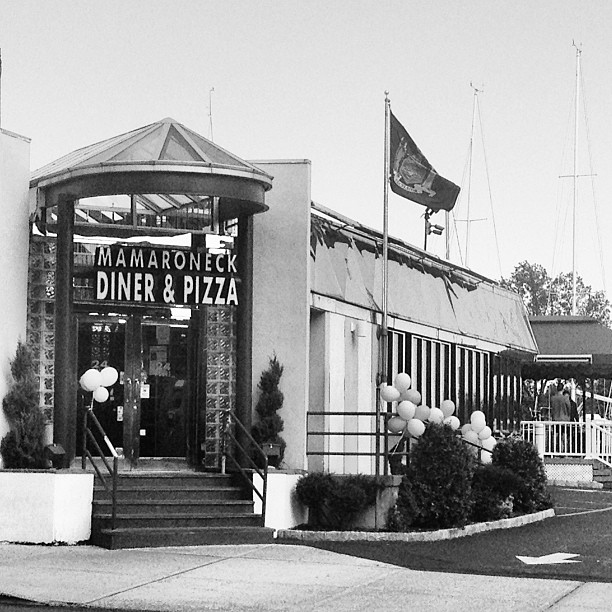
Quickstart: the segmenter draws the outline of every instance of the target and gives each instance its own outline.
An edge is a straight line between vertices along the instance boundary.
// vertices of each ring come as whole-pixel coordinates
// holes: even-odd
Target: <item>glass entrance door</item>
[[[142,332],[143,380],[141,384],[140,401],[140,457],[185,457],[189,391],[188,378],[188,324],[143,321]]]
[[[109,399],[104,403],[93,402],[94,413],[108,436],[112,444],[117,448],[123,448],[125,392],[125,353],[126,319],[109,319],[85,317],[79,317],[78,324],[78,343],[77,370],[79,378],[89,368],[102,369],[107,366],[115,367],[119,373],[119,379],[109,390]],[[90,406],[92,401],[92,394],[78,389],[78,404],[83,410]],[[82,434],[81,419],[78,419],[77,440],[77,453],[81,453],[82,445]],[[106,451],[104,443],[100,440],[102,444],[101,448]]]
[[[189,373],[195,369],[189,365],[189,338],[190,330],[188,322],[134,315],[116,317],[80,316],[78,320],[78,375],[91,368],[115,367],[119,373],[119,381],[109,389],[109,397],[106,402],[93,404],[94,412],[115,448],[119,449],[132,465],[136,465],[139,458],[150,457],[185,458],[187,449],[186,435],[189,429],[188,418],[192,413],[189,409],[190,388]],[[91,404],[91,394],[79,390],[79,404],[85,408]],[[79,425],[77,447],[80,453],[82,437]],[[100,447],[106,450],[101,440]]]

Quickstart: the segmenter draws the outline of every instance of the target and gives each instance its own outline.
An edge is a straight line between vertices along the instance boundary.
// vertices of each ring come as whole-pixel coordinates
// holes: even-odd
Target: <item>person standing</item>
[[[556,387],[555,393],[551,397],[551,413],[553,421],[569,422],[571,418],[571,404],[568,396],[562,393],[564,387],[563,383],[559,382]],[[557,452],[565,452],[567,445],[567,425],[560,425],[557,429],[557,434],[556,438],[557,444]]]
[[[563,383],[559,382],[556,387],[556,391],[551,397],[551,415],[553,421],[562,421],[569,422],[571,419],[571,406],[569,396],[562,393],[564,388]]]

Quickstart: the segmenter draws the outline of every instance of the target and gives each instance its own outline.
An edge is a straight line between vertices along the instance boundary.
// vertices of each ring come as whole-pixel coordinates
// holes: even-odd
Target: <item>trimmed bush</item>
[[[547,482],[544,465],[535,446],[522,438],[512,437],[500,441],[495,447],[492,454],[492,464],[508,470],[521,479],[522,485],[514,494],[514,510],[519,513],[532,513],[553,507],[551,497],[546,488]]]
[[[380,479],[374,476],[360,475],[339,476],[326,473],[313,472],[300,478],[296,486],[296,494],[299,501],[309,508],[309,526],[327,529],[346,529],[357,515],[368,507],[376,503],[376,496],[381,487]]]
[[[511,517],[514,507],[514,498],[520,495],[524,485],[522,479],[509,470],[500,466],[492,464],[477,467],[472,482],[472,510],[471,519],[476,522],[492,521]]]
[[[278,468],[283,459],[286,446],[286,441],[279,435],[284,428],[283,419],[276,413],[283,407],[284,396],[278,387],[284,368],[279,362],[275,354],[269,361],[269,367],[262,372],[258,386],[260,394],[255,410],[258,416],[258,420],[252,427],[252,436],[259,445],[272,444],[277,444],[281,447],[279,456],[269,458],[269,464]]]
[[[396,506],[389,513],[388,528],[394,531],[403,531],[413,528],[443,528],[463,526],[469,521],[471,508],[471,482],[475,466],[473,456],[448,425],[429,424],[425,432],[410,452],[410,463],[399,490]]]
[[[34,370],[30,351],[24,343],[19,342],[17,347],[15,356],[10,363],[13,380],[8,392],[1,403],[10,426],[10,430],[0,443],[0,450],[5,468],[12,469],[28,468],[33,469],[47,467],[44,458],[44,417],[39,405],[39,393],[34,374]]]

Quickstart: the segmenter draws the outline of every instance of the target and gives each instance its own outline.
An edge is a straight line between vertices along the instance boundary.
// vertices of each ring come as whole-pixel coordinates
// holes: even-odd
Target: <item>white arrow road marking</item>
[[[576,554],[564,553],[559,552],[541,556],[540,557],[516,556],[516,558],[526,564],[534,565],[543,564],[553,564],[576,563],[581,561],[571,559],[580,555]]]

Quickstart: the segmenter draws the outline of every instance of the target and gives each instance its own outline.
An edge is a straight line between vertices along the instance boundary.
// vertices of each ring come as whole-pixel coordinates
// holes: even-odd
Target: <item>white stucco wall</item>
[[[253,162],[274,177],[273,189],[265,195],[269,211],[254,217],[253,310],[253,408],[258,398],[257,384],[262,371],[268,367],[269,358],[275,353],[285,370],[280,385],[286,399],[279,415],[284,419],[285,429],[281,434],[287,442],[284,464],[290,469],[304,469],[306,465],[306,414],[308,403],[309,374],[308,369],[310,281],[309,272],[311,185],[311,164],[308,160]]]
[[[302,475],[298,473],[287,473],[271,471],[268,474],[267,484],[266,507],[265,526],[275,529],[288,529],[306,523],[308,518],[308,511],[298,500],[295,493],[296,485]],[[254,511],[257,515],[262,513],[262,501],[255,493],[253,497],[254,505]],[[262,487],[262,478],[257,474],[253,474],[253,482],[259,491]]]
[[[88,540],[91,534],[91,523],[93,488],[93,473],[83,473],[27,472],[17,471],[0,471],[0,541],[28,543],[75,543]]]
[[[10,378],[9,359],[14,356],[16,346],[19,339],[25,340],[26,326],[28,257],[28,244],[29,234],[28,221],[29,151],[30,147],[29,140],[0,128],[0,220],[0,243],[2,247],[0,253],[0,311],[2,318],[0,325],[0,401],[5,396]],[[8,432],[8,426],[3,412],[0,408],[0,439]]]

